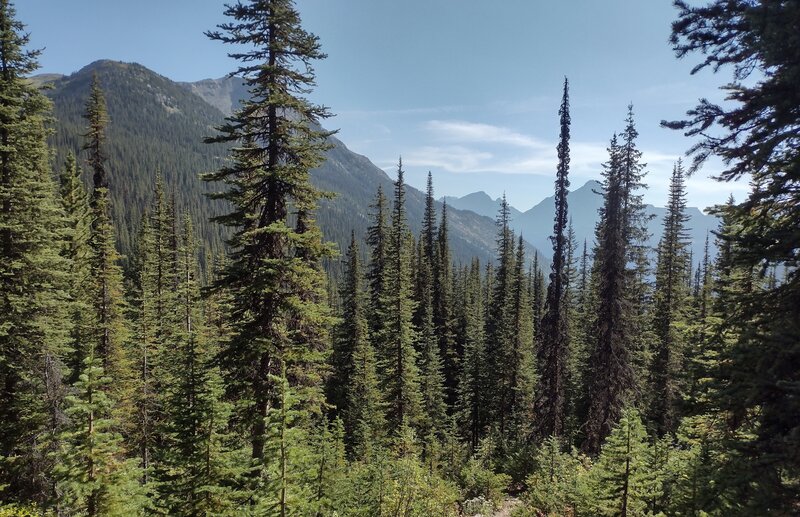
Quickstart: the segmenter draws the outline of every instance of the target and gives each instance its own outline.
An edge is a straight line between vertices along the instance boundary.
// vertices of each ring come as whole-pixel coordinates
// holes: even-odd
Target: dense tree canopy
[[[549,277],[512,228],[512,211],[504,197],[499,206],[494,257],[461,261],[453,253],[449,226],[455,214],[435,201],[432,174],[414,213],[401,160],[390,200],[379,185],[371,208],[336,229],[350,238],[341,258],[323,240],[314,215],[326,196],[311,185],[309,172],[322,162],[330,134],[318,126],[329,111],[310,101],[315,62],[324,57],[318,38],[304,30],[292,0],[241,0],[224,8],[229,20],[207,36],[231,46],[249,95],[208,142],[230,156],[204,178],[227,213],[214,219],[229,237],[225,251],[212,260],[207,251],[217,247],[193,201],[154,167],[140,175],[149,193],[142,212],[129,208],[116,145],[108,151],[115,125],[131,123],[108,116],[103,74],[71,84],[85,101],[80,128],[73,119],[56,139],[57,161],[47,145],[52,105],[29,80],[39,53],[27,50],[28,38],[7,0],[0,0],[0,515],[183,515],[424,516],[490,515],[517,505],[514,515],[795,515],[800,504],[798,373],[800,369],[798,144],[800,89],[797,3],[784,1],[718,0],[701,6],[680,1],[671,41],[679,57],[703,54],[696,70],[734,68],[726,104],[717,106],[703,99],[684,121],[665,123],[695,138],[692,168],[675,163],[659,246],[649,250],[642,193],[646,174],[632,107],[609,145],[594,242],[577,242],[568,209],[571,120],[568,83],[564,82],[559,113],[552,262]],[[687,253],[686,176],[713,154],[724,159],[723,181],[748,176],[754,186],[746,199],[713,208],[721,223],[700,258]]]

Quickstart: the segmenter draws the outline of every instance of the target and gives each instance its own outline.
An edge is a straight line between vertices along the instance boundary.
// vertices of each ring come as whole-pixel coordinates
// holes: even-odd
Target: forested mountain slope
[[[56,149],[56,168],[60,169],[68,151],[79,152],[85,125],[82,115],[92,77],[96,73],[106,94],[109,114],[108,147],[112,201],[121,250],[129,254],[145,205],[150,198],[159,170],[169,188],[173,188],[178,209],[192,211],[200,233],[212,249],[219,249],[223,242],[219,227],[208,221],[209,217],[221,213],[221,204],[204,197],[214,187],[197,179],[201,173],[216,169],[226,153],[224,146],[203,143],[246,92],[238,79],[205,80],[194,83],[177,83],[138,64],[103,60],[93,63],[70,75],[39,77],[38,82],[46,82],[52,87],[45,92],[54,101],[56,124],[53,142]],[[365,157],[352,152],[339,139],[331,138],[332,146],[323,165],[312,172],[312,180],[319,188],[336,194],[333,199],[323,201],[317,217],[327,238],[344,250],[352,229],[358,235],[364,235],[368,224],[369,207],[380,184],[386,193],[391,192],[392,179]],[[493,256],[496,228],[493,219],[470,212],[452,209],[448,212],[454,260],[466,263],[475,255],[485,262]],[[407,200],[410,226],[414,233],[419,233],[424,207],[424,193],[409,186]]]

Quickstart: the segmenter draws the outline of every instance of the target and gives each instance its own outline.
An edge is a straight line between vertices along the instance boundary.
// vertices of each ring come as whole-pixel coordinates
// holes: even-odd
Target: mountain
[[[208,222],[208,217],[225,212],[222,203],[209,200],[204,194],[218,187],[198,180],[199,173],[216,169],[227,156],[226,146],[204,144],[202,138],[214,134],[214,129],[246,93],[240,79],[232,78],[185,83],[177,83],[138,64],[104,60],[95,62],[68,76],[54,76],[45,81],[51,87],[44,92],[53,100],[56,123],[52,143],[56,150],[56,169],[60,168],[68,151],[79,152],[85,125],[82,115],[93,75],[97,75],[106,96],[110,121],[107,146],[114,217],[123,253],[130,253],[142,214],[151,197],[156,175],[160,171],[167,185],[171,187],[180,210],[188,210],[195,214],[195,223],[211,250],[222,248],[223,236],[218,225]],[[322,201],[317,217],[326,238],[338,244],[341,251],[346,248],[352,230],[362,237],[369,222],[369,205],[373,200],[378,186],[382,185],[388,197],[392,196],[392,179],[365,157],[352,152],[338,139],[331,137],[331,147],[323,164],[312,172],[312,180],[318,188],[335,193],[334,199]],[[493,258],[496,229],[493,219],[465,210],[452,209],[448,211],[454,259],[465,263],[476,255],[484,262]],[[409,186],[407,198],[409,223],[415,233],[419,233],[424,209],[424,193]]]
[[[184,82],[178,83],[200,97],[208,103],[215,107],[226,116],[231,114],[238,105],[240,100],[245,99],[248,93],[247,88],[240,78],[223,78],[219,79],[206,79],[195,82]]]
[[[598,193],[602,188],[599,182],[592,180],[568,194],[568,207],[579,249],[585,239],[591,249],[594,239],[594,234],[599,215],[598,210],[602,205],[602,198]],[[549,196],[526,212],[512,211],[512,228],[535,247],[548,253],[552,247],[549,238],[552,233],[555,205],[554,196]],[[716,217],[705,214],[696,207],[687,207],[686,212],[689,217],[687,226],[695,264],[702,257],[706,235],[717,228],[719,222]],[[496,214],[499,207],[499,200],[493,201],[485,192],[478,192],[459,198],[447,198],[448,204],[481,214],[486,214],[491,209]],[[666,208],[646,205],[646,213],[650,217],[648,228],[650,236],[649,245],[655,249],[661,236],[663,219],[666,213]],[[715,252],[712,246],[711,253]]]
[[[462,197],[444,196],[439,200],[446,201],[448,205],[461,210],[468,210],[480,215],[483,215],[491,218],[495,218],[499,211],[501,204],[501,198],[493,200],[486,192],[480,191]],[[513,207],[510,207],[510,214],[513,220],[517,218],[523,213]]]

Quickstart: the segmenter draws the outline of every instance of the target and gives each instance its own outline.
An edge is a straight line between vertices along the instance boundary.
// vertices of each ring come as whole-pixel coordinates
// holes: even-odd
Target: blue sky
[[[572,130],[571,178],[574,188],[598,176],[609,137],[622,129],[628,103],[632,101],[648,168],[646,201],[663,206],[672,164],[692,143],[681,134],[659,127],[660,119],[678,119],[699,97],[720,100],[718,86],[730,79],[726,73],[688,75],[697,57],[677,61],[667,41],[675,11],[668,0],[506,0],[495,2],[464,0],[298,0],[305,28],[318,35],[328,58],[316,65],[318,87],[311,98],[330,107],[337,116],[325,122],[349,146],[392,174],[398,157],[402,155],[409,184],[423,188],[428,169],[433,172],[437,195],[462,195],[481,189],[496,197],[505,192],[512,204],[523,211],[552,193],[561,87],[565,75],[570,79]],[[189,81],[222,76],[235,68],[224,45],[207,40],[202,32],[224,21],[221,0],[140,0],[136,2],[93,0],[16,0],[18,15],[31,33],[32,47],[44,48],[41,72],[70,73],[99,58],[138,62],[172,79]],[[742,199],[747,185],[719,183],[707,178],[722,167],[714,161],[688,181],[689,205],[704,207],[724,201],[730,192]]]

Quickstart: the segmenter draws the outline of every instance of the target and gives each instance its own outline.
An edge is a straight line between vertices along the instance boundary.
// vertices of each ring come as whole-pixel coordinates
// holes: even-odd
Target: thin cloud
[[[415,107],[394,109],[374,110],[341,110],[337,112],[337,117],[364,117],[410,115],[433,115],[447,113],[461,112],[472,108],[473,107],[462,105],[447,105],[443,106],[423,107]]]
[[[519,133],[504,127],[481,123],[462,121],[432,120],[425,123],[423,127],[436,138],[445,141],[468,143],[490,143],[537,149],[541,149],[549,146],[549,144],[537,138]]]
[[[404,164],[411,166],[444,170],[450,172],[460,173],[475,172],[486,172],[485,164],[491,162],[494,157],[491,153],[462,146],[447,146],[443,147],[427,146],[413,150],[404,156]]]

